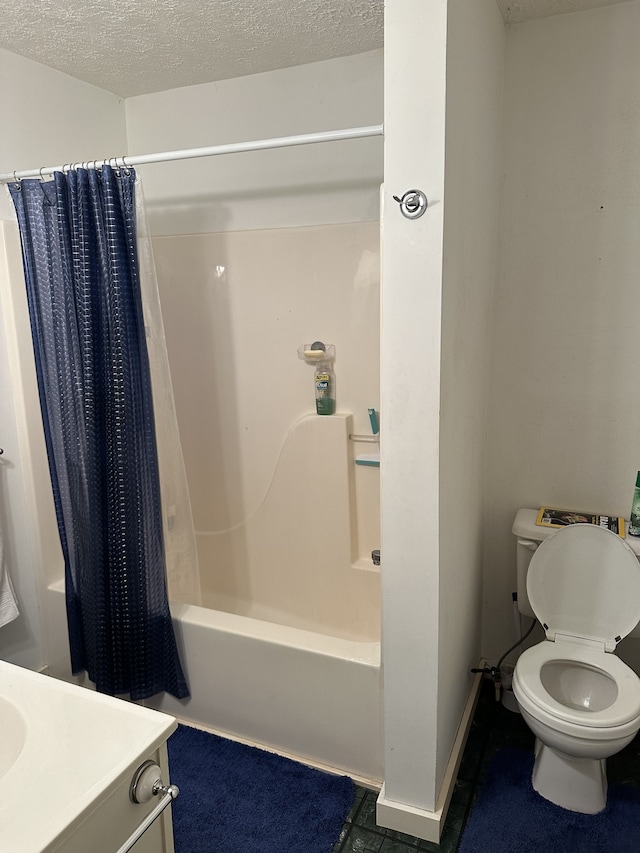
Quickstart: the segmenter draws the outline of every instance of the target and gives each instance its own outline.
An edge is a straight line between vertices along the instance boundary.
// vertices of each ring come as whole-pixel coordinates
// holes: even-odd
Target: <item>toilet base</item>
[[[606,759],[595,759],[575,758],[559,753],[536,738],[535,753],[535,760],[532,777],[532,783],[535,790],[546,799],[568,810],[586,814],[597,814],[605,808],[607,797]]]

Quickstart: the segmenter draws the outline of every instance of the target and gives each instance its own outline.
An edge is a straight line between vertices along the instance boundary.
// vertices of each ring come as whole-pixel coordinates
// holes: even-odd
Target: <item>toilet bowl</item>
[[[545,798],[571,811],[593,814],[605,808],[607,795],[606,759],[628,745],[640,728],[640,678],[613,653],[618,642],[634,628],[640,619],[640,563],[625,542],[607,529],[581,524],[563,528],[544,541],[532,556],[527,577],[527,593],[534,612],[545,630],[546,639],[519,656],[513,675],[512,688],[523,717],[536,737],[536,751],[532,779],[533,787]]]

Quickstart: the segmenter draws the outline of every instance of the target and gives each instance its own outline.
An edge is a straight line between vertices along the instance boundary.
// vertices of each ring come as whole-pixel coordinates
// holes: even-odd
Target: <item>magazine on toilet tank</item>
[[[592,524],[608,529],[625,539],[625,519],[618,517],[553,507],[542,506],[539,510],[536,522],[537,525],[545,527],[559,528],[573,524]]]

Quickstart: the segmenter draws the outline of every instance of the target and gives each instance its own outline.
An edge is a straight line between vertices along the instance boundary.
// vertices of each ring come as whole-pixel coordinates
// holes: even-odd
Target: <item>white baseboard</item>
[[[483,674],[478,672],[474,678],[443,778],[436,809],[432,812],[387,799],[384,782],[377,800],[376,821],[378,825],[429,841],[439,843],[449,805],[480,690]],[[485,662],[481,661],[479,668],[483,667]]]

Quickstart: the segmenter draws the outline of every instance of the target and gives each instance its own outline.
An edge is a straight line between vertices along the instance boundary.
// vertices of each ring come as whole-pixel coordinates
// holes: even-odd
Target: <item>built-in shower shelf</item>
[[[350,434],[349,437],[351,441],[375,444],[377,448],[375,452],[370,454],[360,454],[355,457],[355,464],[370,467],[380,467],[380,451],[379,447],[380,437],[380,430],[377,411],[373,408],[369,408],[368,413],[371,425],[372,435],[364,435]]]
[[[380,566],[373,563],[371,557],[363,557],[365,558],[360,558],[354,561],[351,565],[353,569],[368,571],[379,573],[380,571]]]
[[[364,454],[358,455],[355,459],[355,464],[364,466],[375,467],[380,467],[380,457],[378,452],[374,454]]]

